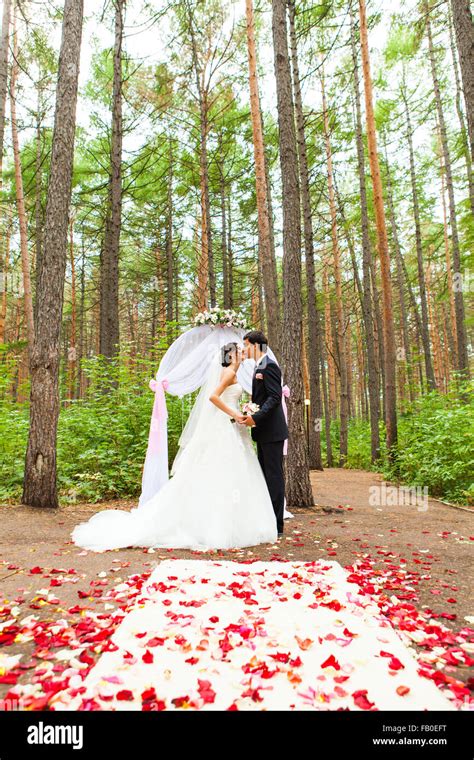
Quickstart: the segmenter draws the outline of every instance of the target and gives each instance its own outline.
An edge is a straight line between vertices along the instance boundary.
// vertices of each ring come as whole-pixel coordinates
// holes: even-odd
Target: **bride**
[[[246,426],[239,424],[244,418],[238,408],[243,389],[235,377],[243,358],[242,349],[237,343],[228,343],[214,355],[207,380],[202,387],[180,440],[180,447],[172,468],[172,476],[152,498],[129,512],[118,510],[106,510],[93,515],[90,520],[75,527],[71,535],[77,546],[94,551],[134,546],[143,547],[185,548],[198,550],[221,549],[251,546],[277,540],[276,518],[266,483]]]

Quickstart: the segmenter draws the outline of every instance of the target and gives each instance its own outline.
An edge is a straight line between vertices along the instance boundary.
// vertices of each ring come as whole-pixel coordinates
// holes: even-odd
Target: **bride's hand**
[[[236,413],[233,417],[239,424],[244,424],[246,418],[245,415],[244,415],[240,413]]]

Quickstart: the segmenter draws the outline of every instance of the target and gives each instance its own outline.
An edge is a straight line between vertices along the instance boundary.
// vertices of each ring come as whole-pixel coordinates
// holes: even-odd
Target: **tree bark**
[[[325,353],[324,346],[320,352],[321,362],[321,380],[323,395],[324,422],[325,430],[326,454],[327,467],[333,467],[333,460],[331,434],[331,412],[330,407],[328,383],[325,360]]]
[[[443,390],[442,361],[441,354],[440,331],[437,323],[436,306],[432,291],[432,281],[431,277],[432,273],[431,262],[429,259],[426,266],[426,279],[427,301],[431,339],[433,346],[433,354],[434,370],[436,379],[437,387]]]
[[[70,219],[70,248],[71,282],[71,327],[68,351],[68,396],[70,400],[74,397],[74,390],[76,381],[77,363],[77,344],[76,333],[77,317],[76,294],[76,278],[74,248],[74,218]]]
[[[336,302],[337,323],[336,328],[337,361],[340,383],[340,433],[339,437],[340,449],[339,467],[343,467],[346,463],[348,450],[348,422],[349,410],[347,365],[345,332],[346,328],[345,323],[340,248],[338,238],[332,155],[324,76],[324,71],[321,65],[321,81],[324,137],[326,151],[328,186],[329,205],[331,222],[331,233]]]
[[[394,461],[396,456],[397,436],[396,381],[396,345],[393,315],[392,292],[389,249],[383,198],[383,191],[378,154],[373,101],[373,88],[371,75],[365,0],[359,0],[360,30],[364,82],[369,160],[373,187],[378,249],[380,259],[382,280],[385,371],[385,418],[387,437],[387,449],[390,461]]]
[[[402,261],[403,257],[400,244],[392,192],[390,174],[390,169],[386,154],[387,184],[387,197],[392,235],[395,255],[397,278],[397,285],[399,294],[400,314],[400,323],[403,341],[404,359],[406,364],[408,380],[410,400],[414,400],[413,370],[412,361],[411,343],[409,338],[408,317],[405,300],[404,279]],[[420,330],[421,328],[421,319],[420,321]]]
[[[87,348],[85,345],[85,339],[87,339],[87,327],[85,323],[85,291],[86,287],[85,280],[85,253],[84,238],[81,234],[81,261],[80,284],[80,312],[79,335],[78,367],[77,380],[75,391],[75,398],[82,398],[83,390],[83,357],[87,355]]]
[[[168,322],[168,339],[171,344],[174,335],[174,331],[172,323],[174,319],[174,311],[173,307],[174,303],[174,268],[173,245],[173,199],[172,195],[173,191],[173,156],[172,143],[170,138],[169,145],[169,159],[168,178],[167,193],[166,226],[166,282],[166,319]]]
[[[208,287],[209,279],[208,254],[207,217],[205,199],[204,179],[201,171],[200,182],[200,216],[197,217],[195,238],[196,244],[197,274],[197,300],[196,307],[198,312],[205,311],[209,305],[208,298],[209,289]],[[201,233],[199,238],[199,228]]]
[[[109,358],[115,356],[119,349],[119,264],[122,197],[122,147],[123,131],[122,108],[122,49],[125,0],[114,0],[115,10],[115,32],[113,58],[113,82],[109,188],[104,240],[101,261],[100,296],[100,353]]]
[[[430,16],[430,7],[428,1],[424,0],[425,21],[428,40],[429,57],[431,68],[437,115],[443,154],[449,205],[449,214],[451,230],[453,269],[454,277],[458,281],[455,290],[456,326],[458,371],[465,377],[469,377],[469,365],[467,347],[467,341],[461,267],[459,238],[457,222],[451,161],[446,126],[436,63]],[[467,77],[467,82],[464,82],[464,68],[463,73],[463,84],[468,93],[466,104],[469,113],[469,102],[470,82],[474,75],[474,69]],[[459,4],[453,2],[453,15],[455,23],[456,34],[458,35],[459,23],[459,8],[454,8]],[[466,59],[465,42],[465,35],[463,30],[462,38],[463,59]],[[456,18],[458,22],[458,27],[456,27]],[[474,105],[474,101],[470,104]]]
[[[366,342],[370,425],[371,431],[371,460],[373,464],[380,459],[380,438],[379,427],[380,407],[379,384],[375,346],[373,307],[370,280],[370,260],[372,255],[369,230],[369,218],[366,183],[366,165],[363,138],[360,90],[360,78],[356,41],[355,20],[352,0],[350,6],[351,36],[351,51],[352,55],[356,126],[355,130],[356,140],[361,216],[362,246],[362,267],[363,297],[361,302]]]
[[[200,152],[200,174],[202,218],[202,238],[201,242],[202,258],[201,267],[207,266],[207,282],[208,294],[211,307],[216,305],[216,283],[214,263],[209,188],[209,173],[207,139],[209,127],[209,108],[208,91],[205,81],[205,67],[202,71],[199,62],[195,33],[193,12],[188,0],[186,4],[191,42],[193,65],[199,104]],[[209,48],[207,54],[208,58],[212,54]],[[205,297],[207,306],[207,291]]]
[[[417,257],[418,278],[422,323],[422,339],[426,378],[429,390],[436,390],[436,383],[432,360],[430,343],[428,305],[427,300],[423,256],[419,205],[414,153],[413,144],[413,133],[407,97],[403,89],[402,96],[404,101],[407,132],[407,141],[408,147],[413,210],[413,214],[415,226],[415,245]]]
[[[83,15],[83,0],[65,0],[57,89],[50,172],[46,209],[43,260],[38,292],[38,322],[31,364],[30,425],[26,458],[23,503],[42,508],[58,506],[56,479],[56,437],[59,412],[59,377],[60,337],[67,249],[68,218],[71,194],[77,95]]]
[[[469,137],[462,106],[463,94],[462,86],[460,80],[453,28],[452,15],[448,7],[448,20],[450,44],[456,92],[456,96],[455,100],[457,113],[461,131],[461,137],[464,150],[470,202],[472,212],[474,213],[474,179],[472,171],[472,164],[471,151],[469,141]],[[474,36],[472,44],[474,46]]]
[[[220,185],[221,217],[221,245],[222,267],[223,291],[223,307],[226,309],[230,308],[229,279],[228,266],[227,241],[227,229],[226,206],[226,182],[222,141],[222,132],[219,135],[219,151],[222,159],[218,162]]]
[[[0,41],[0,183],[1,177],[3,161],[5,123],[6,98],[7,94],[8,72],[9,33],[10,29],[11,0],[4,0],[3,4],[2,25]]]
[[[20,150],[18,133],[16,107],[16,83],[18,75],[18,50],[15,15],[13,21],[13,38],[14,42],[13,61],[10,84],[10,98],[12,141],[13,145],[16,198],[19,224],[21,261],[23,284],[24,308],[28,346],[28,350],[30,361],[35,339],[34,313],[32,295],[30,266],[28,246],[27,218],[26,211],[24,193]]]
[[[452,337],[452,342],[451,351],[454,367],[458,367],[457,352],[456,313],[451,256],[448,228],[448,218],[446,204],[445,173],[443,155],[440,144],[439,158],[440,156],[441,182],[441,191],[443,214],[443,238],[445,254],[447,278],[447,285],[449,297],[450,315],[450,319],[451,323],[449,332]],[[440,143],[439,129],[438,131],[438,142]]]
[[[291,389],[289,408],[289,441],[287,463],[287,500],[289,505],[310,506],[314,503],[310,480],[305,435],[305,427],[301,351],[302,327],[301,266],[301,220],[297,154],[290,64],[288,52],[286,0],[272,0],[272,24],[279,133],[279,144],[283,205],[283,329],[282,352],[285,379]]]
[[[229,189],[227,204],[228,235],[227,240],[228,264],[228,277],[229,299],[229,308],[233,308],[234,300],[233,289],[234,291],[233,262],[232,228],[231,205],[231,187]]]
[[[246,22],[250,105],[253,139],[258,227],[258,246],[263,282],[267,335],[272,350],[278,355],[280,348],[280,318],[279,299],[276,268],[272,253],[271,229],[270,225],[267,180],[266,175],[264,141],[258,84],[254,13],[252,0],[246,0]]]
[[[42,197],[43,188],[42,175],[42,92],[41,83],[38,83],[36,125],[36,150],[35,173],[35,256],[36,260],[35,271],[36,291],[42,263],[42,246],[43,228],[44,222],[43,218]],[[35,299],[34,306],[34,318],[35,324],[37,319],[37,299]]]
[[[336,376],[335,351],[333,343],[332,328],[332,321],[331,298],[329,286],[329,266],[325,255],[323,263],[323,278],[324,308],[325,318],[324,322],[325,330],[325,353],[327,357],[328,377],[328,402],[329,418],[332,419],[336,417],[337,410],[336,395]]]
[[[322,408],[320,375],[319,371],[320,359],[321,330],[315,283],[313,224],[310,193],[309,176],[303,108],[300,79],[295,21],[295,0],[288,0],[291,56],[297,132],[297,140],[303,221],[306,274],[308,331],[308,364],[309,374],[311,422],[309,429],[309,466],[322,471],[321,436]]]
[[[3,4],[2,25],[0,39],[0,192],[3,185],[3,162],[5,123],[6,102],[8,81],[8,64],[11,0],[4,0]],[[0,342],[4,342],[5,337],[5,324],[7,305],[7,283],[9,256],[10,226],[9,225],[5,235],[5,253],[0,246],[0,291],[2,295],[2,302],[0,314]]]
[[[464,95],[466,108],[471,156],[471,161],[474,162],[474,32],[473,19],[470,4],[470,0],[451,0],[451,3],[456,39],[459,56]]]
[[[1,292],[0,321],[0,344],[6,342],[6,324],[7,306],[8,284],[8,279],[10,255],[11,223],[11,211],[7,217],[6,231],[5,236],[5,250],[2,265],[3,270],[0,276],[3,278]]]

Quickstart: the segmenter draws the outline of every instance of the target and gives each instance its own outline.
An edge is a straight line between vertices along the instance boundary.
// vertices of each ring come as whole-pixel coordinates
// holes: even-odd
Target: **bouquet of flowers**
[[[212,307],[212,309],[197,313],[193,321],[194,326],[208,324],[212,326],[220,325],[230,327],[234,327],[244,329],[248,326],[245,318],[242,314],[231,309],[222,309],[219,307]]]
[[[252,415],[260,410],[260,406],[257,404],[250,402],[245,402],[242,406],[241,410],[243,415],[246,416],[252,416]],[[231,422],[235,423],[235,419],[231,417]]]

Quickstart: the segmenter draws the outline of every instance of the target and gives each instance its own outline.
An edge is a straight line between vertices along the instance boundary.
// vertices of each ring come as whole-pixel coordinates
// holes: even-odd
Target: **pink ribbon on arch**
[[[165,442],[164,438],[167,434],[166,425],[160,424],[162,421],[166,421],[168,415],[165,396],[165,392],[169,385],[169,381],[165,378],[160,381],[153,379],[149,380],[149,387],[155,394],[154,402],[149,433],[148,450],[151,454],[163,449]]]
[[[286,422],[288,422],[288,412],[287,408],[286,399],[290,397],[290,388],[285,384],[282,388],[282,405]],[[288,444],[288,439],[285,439],[284,443],[283,454],[287,456]]]

